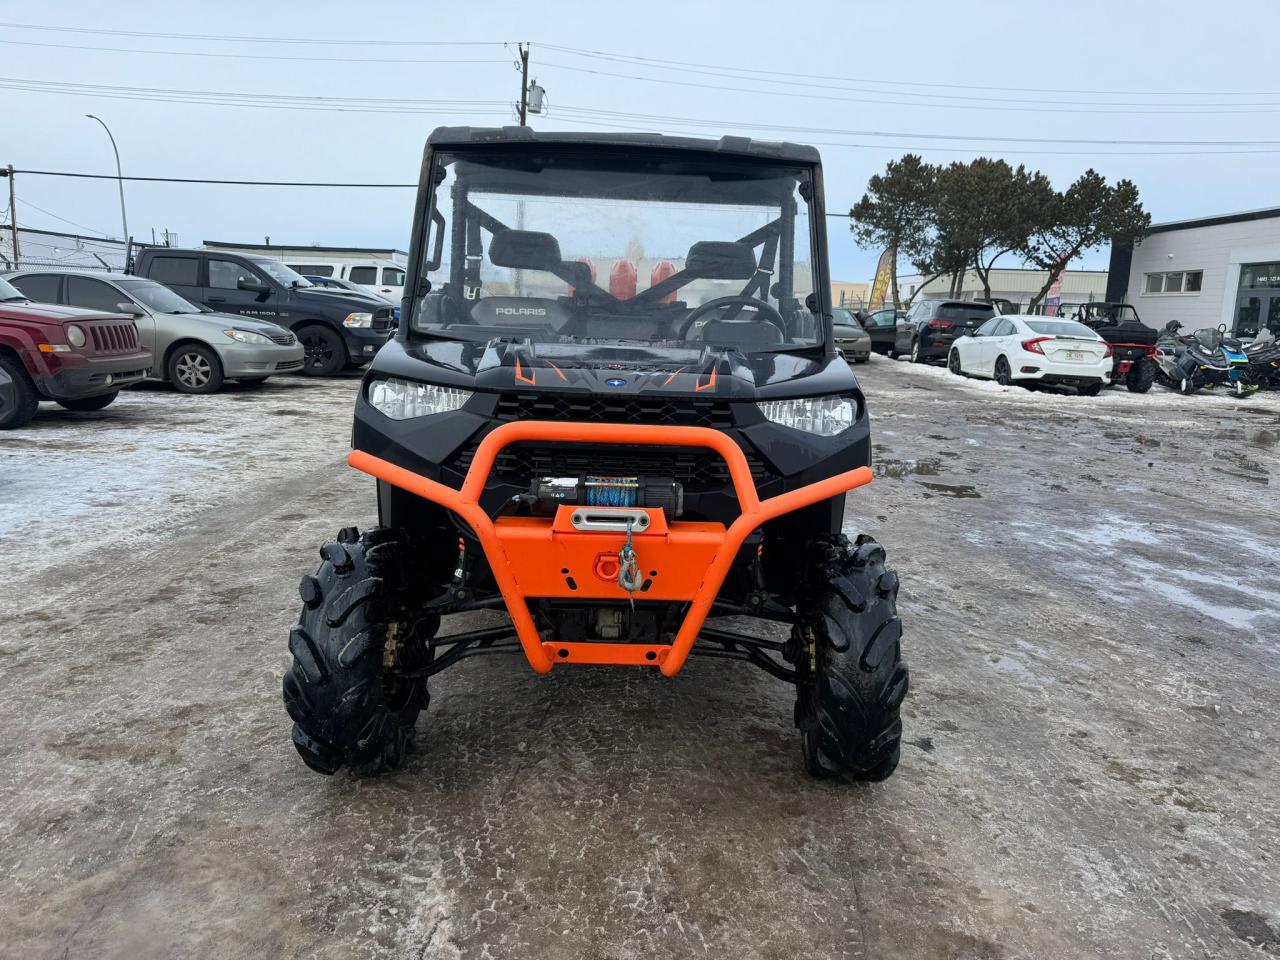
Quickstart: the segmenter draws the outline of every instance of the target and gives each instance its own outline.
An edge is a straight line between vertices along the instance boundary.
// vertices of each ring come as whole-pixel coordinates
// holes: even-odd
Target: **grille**
[[[296,341],[295,335],[291,332],[287,332],[281,335],[268,335],[275,344],[285,346],[293,345]]]
[[[396,326],[396,321],[394,315],[393,308],[389,307],[384,307],[375,311],[372,323],[372,329],[380,332],[387,332],[393,330]]]
[[[138,336],[135,323],[107,323],[85,324],[84,328],[89,332],[94,352],[107,354],[136,352],[138,348]]]
[[[603,448],[593,445],[567,444],[518,443],[507,447],[496,459],[490,478],[525,487],[534,477],[577,476],[592,474],[669,478],[683,485],[687,492],[701,492],[732,487],[725,461],[715,452],[694,448],[638,446]],[[756,486],[773,477],[765,463],[751,452],[745,452],[749,468]],[[472,462],[474,447],[458,453],[450,466],[460,474],[464,474]]]
[[[722,401],[684,399],[676,401],[667,399],[630,396],[604,397],[598,395],[502,394],[498,399],[495,414],[496,419],[503,422],[521,420],[564,420],[584,422],[617,422],[711,427],[726,430],[734,425],[730,404]]]
[[[300,369],[303,367],[303,360],[294,360],[292,361],[286,361],[278,362],[275,366],[276,372]]]

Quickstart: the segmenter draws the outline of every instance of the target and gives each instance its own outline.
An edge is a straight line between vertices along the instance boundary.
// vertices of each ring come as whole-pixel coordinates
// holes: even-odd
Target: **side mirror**
[[[116,311],[119,313],[134,316],[142,316],[146,315],[146,311],[139,305],[130,301],[123,301],[116,304]]]
[[[268,285],[254,281],[241,278],[237,282],[237,290],[252,292],[259,294],[268,293],[272,290]]]

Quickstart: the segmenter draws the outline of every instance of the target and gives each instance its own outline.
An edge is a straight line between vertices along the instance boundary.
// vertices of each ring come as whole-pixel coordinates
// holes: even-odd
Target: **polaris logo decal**
[[[546,308],[533,308],[495,307],[495,314],[501,316],[546,316],[547,312]]]
[[[619,378],[611,378],[606,381],[606,385],[610,387],[619,388],[625,386],[627,382],[625,379]]]

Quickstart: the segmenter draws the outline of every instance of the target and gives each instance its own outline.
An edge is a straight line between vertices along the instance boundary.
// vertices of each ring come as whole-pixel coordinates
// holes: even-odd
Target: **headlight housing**
[[[854,398],[846,396],[830,396],[824,397],[769,401],[762,401],[758,405],[764,417],[772,422],[794,429],[822,436],[835,436],[852,426],[857,421],[858,405]]]
[[[375,381],[369,386],[368,399],[373,407],[392,419],[400,420],[426,416],[457,410],[472,396],[472,392],[455,388],[389,378]]]
[[[259,345],[274,343],[270,338],[261,334],[251,331],[242,330],[237,328],[223,330],[223,333],[231,339],[241,343]]]
[[[71,324],[64,328],[69,344],[77,348],[81,348],[85,346],[87,338],[83,329],[77,325]]]
[[[364,328],[371,327],[373,319],[373,314],[365,312],[354,312],[347,315],[343,320],[344,326],[351,327],[359,327]]]

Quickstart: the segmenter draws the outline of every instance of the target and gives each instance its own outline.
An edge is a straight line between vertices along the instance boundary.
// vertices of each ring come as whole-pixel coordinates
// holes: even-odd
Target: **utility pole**
[[[12,234],[12,242],[13,264],[15,268],[20,268],[20,252],[15,193],[15,177],[13,165],[9,164],[4,170],[4,174],[9,180],[9,197],[10,223]]]
[[[521,82],[521,93],[519,107],[519,126],[527,126],[528,98],[528,72],[529,44],[521,42],[518,46],[520,60]]]

